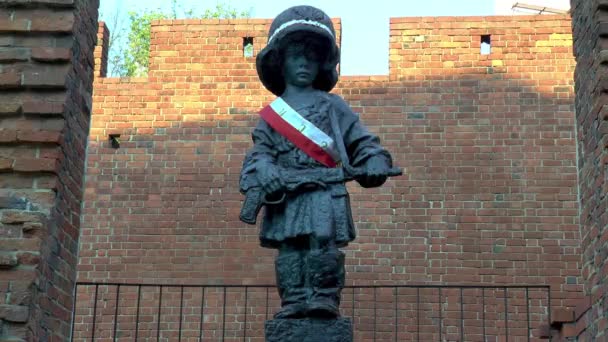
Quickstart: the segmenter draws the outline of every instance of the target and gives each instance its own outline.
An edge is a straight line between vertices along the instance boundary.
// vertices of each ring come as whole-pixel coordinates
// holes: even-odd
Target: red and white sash
[[[336,167],[340,161],[339,154],[334,140],[324,132],[303,117],[286,103],[283,99],[279,97],[274,101],[260,111],[260,115],[269,125],[299,148],[309,156],[327,167]]]

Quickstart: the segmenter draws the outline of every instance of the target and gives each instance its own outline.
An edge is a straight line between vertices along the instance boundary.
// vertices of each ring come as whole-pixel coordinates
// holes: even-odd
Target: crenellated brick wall
[[[97,0],[33,0],[29,1],[5,1],[0,7],[0,280],[0,341],[63,341],[69,339],[74,286],[75,282],[86,147],[90,116],[93,75],[93,50],[96,44],[97,10],[99,4]]]
[[[350,186],[359,237],[347,249],[348,284],[551,284],[553,305],[573,307],[582,294],[576,161],[571,24],[569,16],[518,16],[514,17],[400,18],[391,19],[390,75],[342,77],[335,91],[343,96],[390,151],[406,175],[388,182],[383,188],[363,191],[356,186]],[[253,58],[242,57],[243,37],[253,37],[256,54],[265,43],[269,20],[182,20],[153,22],[149,78],[96,78],[95,86],[78,278],[83,281],[231,284],[273,283],[273,252],[259,247],[256,228],[237,221],[242,196],[236,190],[243,154],[250,145],[250,132],[257,119],[256,111],[274,98],[259,84]],[[481,35],[491,35],[491,55],[480,54]],[[120,135],[118,149],[112,146],[109,135]]]

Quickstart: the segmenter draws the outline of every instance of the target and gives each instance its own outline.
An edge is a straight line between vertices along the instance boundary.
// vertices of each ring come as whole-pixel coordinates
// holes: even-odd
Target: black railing
[[[279,307],[279,300],[273,285],[173,285],[102,283],[81,282],[77,284],[75,308],[73,312],[72,341],[264,341],[264,321],[272,318],[272,313]],[[413,285],[393,286],[348,286],[343,291],[341,310],[343,315],[352,319],[355,341],[485,341],[490,340],[527,341],[538,336],[537,329],[541,324],[550,322],[551,300],[550,287],[542,285],[518,286]]]

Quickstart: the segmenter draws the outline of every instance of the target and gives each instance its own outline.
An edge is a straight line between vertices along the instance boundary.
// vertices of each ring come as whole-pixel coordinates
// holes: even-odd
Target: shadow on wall
[[[576,254],[577,240],[575,144],[571,93],[570,81],[555,80],[553,96],[536,91],[536,81],[507,79],[503,73],[460,78],[444,77],[422,81],[344,81],[338,90],[360,114],[372,131],[378,134],[407,175],[388,182],[385,187],[363,194],[353,186],[354,208],[361,236],[350,250],[350,260],[366,261],[351,265],[351,272],[389,276],[385,279],[364,277],[360,280],[511,283],[529,279],[534,283],[545,283],[553,270],[577,266],[577,260],[565,258]],[[147,102],[136,85],[125,91],[110,82],[107,90],[98,90],[96,98],[125,99],[99,111],[114,110],[113,115],[94,114],[88,162],[80,273],[82,279],[175,279],[207,281],[214,278],[234,281],[271,279],[270,256],[257,247],[257,230],[237,222],[241,197],[236,186],[244,152],[251,145],[249,134],[257,119],[254,108],[210,108],[228,114],[191,114],[206,117],[200,121],[184,121],[184,104],[168,94],[179,90],[160,90],[162,102]],[[255,256],[261,257],[265,266],[257,270],[246,261]],[[120,147],[114,148],[107,135],[120,133]],[[144,114],[148,105],[155,105],[156,115]],[[246,89],[233,97],[247,98]],[[561,258],[563,264],[547,267]],[[121,95],[99,95],[105,91]],[[463,274],[462,268],[474,270]]]

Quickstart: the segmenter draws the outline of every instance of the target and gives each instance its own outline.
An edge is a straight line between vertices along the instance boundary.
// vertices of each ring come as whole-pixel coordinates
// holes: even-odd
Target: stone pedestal
[[[348,318],[326,319],[320,319],[304,318],[302,319],[276,319],[266,321],[265,330],[266,342],[353,342],[353,337],[352,322]]]

